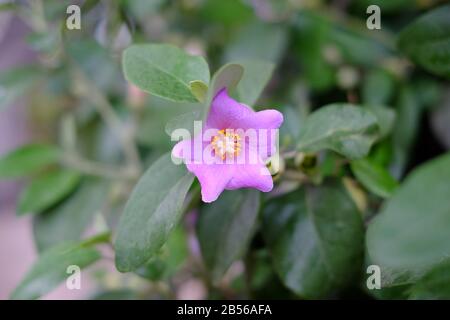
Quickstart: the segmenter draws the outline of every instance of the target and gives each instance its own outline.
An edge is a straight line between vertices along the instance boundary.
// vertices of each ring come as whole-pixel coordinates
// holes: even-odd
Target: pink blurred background
[[[11,292],[24,276],[36,258],[37,254],[33,243],[31,217],[17,217],[15,213],[15,202],[21,187],[20,181],[0,181],[0,299],[8,299]],[[0,15],[0,73],[12,67],[32,62],[35,58],[34,54],[26,45],[24,38],[28,32],[27,26],[18,19],[3,11]],[[10,105],[0,109],[0,156],[20,145],[33,139],[33,133],[29,130],[27,125],[25,100],[20,98]],[[76,299],[88,297],[92,290],[92,285],[87,277],[82,277],[82,286],[80,290],[67,290],[64,284],[44,297],[42,299]]]

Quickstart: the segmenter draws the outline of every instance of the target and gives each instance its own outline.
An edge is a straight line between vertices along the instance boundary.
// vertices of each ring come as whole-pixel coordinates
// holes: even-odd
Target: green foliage
[[[236,260],[243,256],[247,248],[255,226],[259,208],[260,197],[258,192],[254,190],[248,190],[241,192],[233,192],[229,191],[222,194],[218,200],[210,205],[202,208],[197,228],[197,232],[202,252],[202,256],[214,282],[218,282],[231,264]]]
[[[369,190],[373,193],[381,197],[385,198],[389,198],[396,189],[398,185],[397,181],[390,175],[388,171],[381,166],[369,160],[365,159],[359,159],[351,162],[351,169],[353,173],[360,182]]]
[[[324,149],[330,149],[352,159],[362,158],[368,154],[370,148],[377,138],[380,128],[377,119],[372,113],[361,108],[347,104],[335,104],[324,107],[313,113],[307,118],[299,136],[297,148],[301,151],[314,152]]]
[[[36,245],[39,251],[43,251],[61,242],[70,241],[75,241],[80,239],[88,226],[92,223],[94,215],[99,211],[106,198],[107,186],[104,181],[93,179],[88,179],[81,182],[80,187],[71,195],[65,201],[34,217],[33,230]]]
[[[410,24],[400,33],[398,42],[399,48],[409,56],[422,67],[431,72],[438,75],[450,78],[450,23],[449,19],[450,11],[450,5],[445,5],[428,12]]]
[[[415,299],[444,300],[450,299],[450,263],[448,259],[434,267],[423,276],[410,290],[410,298]]]
[[[260,60],[239,60],[235,62],[242,66],[244,70],[242,78],[237,86],[236,91],[236,98],[241,102],[250,106],[253,106],[269,81],[272,75],[274,69],[274,65],[272,63]]]
[[[30,65],[28,66],[24,66],[8,70],[0,75],[0,110],[8,105],[12,102],[17,98],[23,95],[28,88],[35,82],[39,75],[39,69],[34,65]]]
[[[224,58],[225,62],[234,61],[244,59],[258,59],[270,61],[275,63],[279,61],[286,46],[287,38],[287,31],[285,27],[281,25],[271,24],[266,24],[259,22],[252,22],[241,29],[231,41],[224,54]],[[271,46],[267,46],[268,42],[270,42]],[[264,51],[260,49],[264,47]]]
[[[344,287],[354,275],[358,273],[362,264],[363,236],[364,237],[362,220],[356,207],[339,181],[329,181],[319,187],[315,187],[306,189],[302,188],[286,195],[269,201],[263,212],[263,231],[267,245],[271,251],[273,262],[276,270],[285,285],[301,297],[310,298],[320,298],[326,297],[336,290]]]
[[[115,243],[116,259],[116,266],[119,271],[123,272],[135,270],[146,262],[158,252],[181,217],[183,201],[193,181],[193,177],[183,166],[175,166],[171,161],[169,155],[164,155],[149,168],[135,187],[127,203],[119,224]]]
[[[88,266],[100,259],[100,253],[95,249],[90,246],[83,243],[71,242],[62,243],[50,249],[42,254],[19,285],[11,295],[11,299],[36,299],[47,293],[68,277],[67,268],[73,265],[83,268]]]
[[[140,276],[153,281],[168,279],[182,266],[188,256],[187,236],[181,225],[172,232],[158,254],[152,258],[144,265],[136,270],[135,272]]]
[[[367,234],[367,248],[372,262],[388,270],[393,276],[386,279],[384,284],[388,286],[404,282],[411,282],[446,257],[450,253],[448,226],[450,217],[449,210],[450,189],[448,183],[450,176],[450,155],[446,154],[428,162],[414,170],[405,180],[383,208],[381,213],[370,222]]]
[[[30,28],[23,42],[37,55],[32,64],[12,68],[0,74],[0,110],[3,124],[18,118],[26,120],[27,137],[39,137],[37,141],[56,141],[58,145],[34,142],[0,157],[0,179],[22,178],[24,184],[16,210],[18,215],[32,213],[34,241],[40,256],[10,297],[17,299],[40,298],[68,278],[66,267],[72,263],[85,268],[101,258],[95,245],[105,242],[104,259],[114,258],[120,274],[108,268],[93,270],[99,290],[91,299],[155,299],[195,297],[219,299],[336,298],[348,297],[386,299],[448,299],[449,293],[450,157],[441,153],[448,149],[449,64],[450,6],[438,0],[425,1],[389,0],[320,1],[320,6],[308,2],[268,0],[258,1],[231,0],[179,1],[157,0],[86,1],[82,6],[82,30],[66,30],[67,1],[51,0],[1,6]],[[194,121],[206,119],[214,96],[225,87],[232,98],[256,110],[278,109],[285,119],[279,133],[279,158],[268,159],[267,165],[273,174],[274,189],[266,194],[255,190],[226,190],[214,203],[201,203],[200,185],[183,164],[174,166],[169,152],[175,143],[168,135],[183,127],[193,134]],[[381,267],[382,289],[373,291],[366,287],[366,268],[373,263]],[[381,30],[366,30],[367,6],[381,6]],[[15,59],[15,44],[0,52]],[[0,135],[10,146],[10,134],[0,125]],[[18,97],[24,105],[3,111]],[[106,231],[98,236],[82,241],[84,234]]]
[[[0,159],[0,178],[13,178],[22,177],[34,173],[39,170],[44,168],[49,165],[54,164],[59,160],[60,152],[57,148],[51,145],[41,144],[33,144],[29,145],[26,145],[12,151],[1,158]]]
[[[209,84],[209,69],[205,60],[201,57],[188,55],[183,51],[175,47],[163,44],[141,44],[139,45],[134,45],[126,49],[123,55],[123,68],[126,79],[145,91],[158,96],[175,101],[186,102],[197,102],[196,98],[192,93],[189,85],[191,81],[199,80]]]
[[[18,205],[18,214],[34,213],[38,213],[50,207],[55,204],[73,191],[78,184],[81,178],[78,172],[64,170],[58,170],[49,173],[37,178],[30,183],[22,193]]]

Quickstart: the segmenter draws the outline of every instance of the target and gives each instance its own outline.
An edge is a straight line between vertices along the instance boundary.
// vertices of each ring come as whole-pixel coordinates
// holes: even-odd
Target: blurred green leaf
[[[398,42],[399,48],[412,59],[421,66],[432,73],[450,78],[450,5],[444,5],[424,14],[405,28],[400,34]]]
[[[23,95],[25,92],[35,81],[42,73],[39,68],[33,65],[23,66],[11,69],[3,72],[0,76],[0,110],[5,107],[9,105],[17,98]]]
[[[52,145],[40,144],[28,144],[14,150],[0,158],[0,178],[16,178],[25,176],[33,173],[49,165],[57,163],[60,156],[60,150],[56,147]]]
[[[186,102],[197,102],[196,98],[191,92],[189,85],[190,81],[199,80],[209,84],[209,69],[207,63],[202,57],[189,55],[178,48],[167,44],[140,44],[138,45],[133,45],[126,49],[123,54],[123,68],[126,79],[143,90],[160,97],[175,101]]]
[[[257,21],[255,21],[240,29],[240,31],[235,33],[235,36],[228,45],[225,50],[223,61],[228,62],[240,60],[248,60],[252,59],[269,61],[276,64],[281,58],[287,43],[287,30],[283,25],[279,25],[264,23]],[[270,46],[266,45],[270,42]],[[263,50],[260,48],[266,48]]]
[[[391,176],[387,170],[377,164],[366,159],[359,159],[351,162],[351,169],[353,173],[356,177],[368,190],[377,195],[384,198],[389,198],[396,189],[398,185],[397,181]]]
[[[68,277],[67,268],[73,264],[81,268],[87,267],[100,259],[101,255],[96,249],[86,246],[83,243],[69,242],[60,244],[50,249],[42,254],[35,263],[18,286],[11,295],[11,299],[36,299],[49,292]]]
[[[295,30],[293,43],[294,43],[298,59],[303,69],[304,75],[309,86],[318,91],[329,89],[335,82],[335,71],[333,66],[326,60],[325,53],[326,50],[332,50],[334,60],[339,60],[339,53],[335,47],[330,47],[327,42],[329,37],[330,29],[330,22],[323,17],[313,13],[304,11],[300,13],[295,21]]]
[[[364,108],[372,113],[377,119],[379,127],[379,132],[378,139],[384,138],[390,134],[393,129],[396,117],[396,112],[392,109],[387,107],[376,105],[365,105]]]
[[[186,171],[185,167],[180,165],[174,165],[168,153],[157,160],[146,172],[135,187],[129,198],[119,223],[115,244],[116,258],[116,266],[119,271],[124,272],[135,270],[146,262],[159,251],[161,247],[167,240],[171,232],[181,217],[184,199],[193,181],[193,175]]]
[[[450,254],[450,234],[447,229],[450,222],[450,154],[445,154],[422,165],[412,172],[382,209],[381,213],[374,218],[369,225],[367,233],[367,249],[372,262],[381,267],[381,272],[398,273],[401,278],[393,277],[384,281],[386,286],[408,283],[409,279],[416,277],[446,257]]]
[[[180,225],[171,233],[166,243],[162,246],[161,251],[158,255],[152,258],[143,266],[136,270],[137,274],[147,279],[154,281],[166,279],[174,274],[181,265],[185,262],[189,252],[187,245],[188,241],[186,233]]]
[[[220,196],[218,200],[206,206],[202,207],[197,227],[197,233],[204,260],[214,282],[219,282],[221,278],[233,262],[237,260],[243,256],[251,238],[255,225],[259,209],[259,192],[254,190],[246,190],[242,191],[226,191]]]
[[[450,300],[450,260],[446,258],[446,260],[439,264],[434,267],[430,270],[421,278],[415,284],[410,290],[410,299],[417,299],[422,300],[426,299],[431,300]]]
[[[346,62],[353,64],[368,67],[375,65],[379,65],[383,60],[391,56],[392,54],[391,50],[382,43],[375,37],[370,37],[370,33],[364,33],[360,28],[352,28],[338,24],[334,24],[330,31],[329,40],[330,43],[336,46]]]
[[[194,132],[194,121],[199,121],[200,119],[200,110],[196,110],[186,113],[184,113],[172,119],[167,122],[165,127],[165,131],[170,137],[174,131],[181,128],[187,129],[190,133],[192,136]]]
[[[180,128],[193,128],[193,120],[200,120],[200,114],[202,110],[202,106],[198,103],[177,103],[154,96],[149,98],[149,105],[142,110],[138,119],[138,127],[137,138],[139,143],[147,146],[157,148],[164,152],[168,151],[172,145],[170,139],[166,134],[169,127],[172,130]],[[192,120],[192,122],[188,122],[188,120]]]
[[[94,216],[100,209],[106,199],[107,189],[107,184],[103,181],[95,179],[87,179],[81,183],[80,187],[67,199],[61,203],[47,211],[35,216],[33,223],[33,230],[36,245],[39,251],[43,251],[54,245],[64,241],[79,240],[82,236],[87,227],[91,222]]]
[[[238,60],[240,61],[234,61],[244,67],[244,72],[242,78],[238,84],[236,90],[236,97],[238,101],[252,107],[259,97],[261,93],[269,81],[271,77],[274,70],[274,64],[266,61],[256,60]]]
[[[435,137],[439,140],[440,144],[450,151],[450,126],[448,125],[450,122],[450,89],[445,94],[440,104],[433,108],[431,112],[431,126]]]
[[[329,181],[319,187],[303,188],[269,201],[263,211],[263,232],[267,245],[271,251],[274,266],[285,285],[301,297],[310,298],[317,298],[326,297],[335,290],[344,287],[362,267],[363,238],[364,233],[362,220],[358,210],[339,181]]]
[[[50,207],[65,197],[73,191],[80,181],[81,176],[77,172],[66,170],[56,170],[34,179],[23,191],[20,197],[18,205],[18,214],[33,213],[38,213]]]
[[[114,88],[114,86],[120,78],[118,63],[114,60],[112,55],[106,48],[101,46],[98,42],[92,39],[74,39],[66,42],[66,49],[69,56],[94,84],[102,90],[106,90]]]
[[[395,83],[394,79],[392,75],[386,71],[382,69],[377,68],[369,71],[365,77],[362,86],[362,100],[364,104],[371,105],[388,105],[394,93],[395,87]]]
[[[395,178],[400,178],[403,174],[409,161],[410,152],[418,134],[421,117],[423,113],[423,108],[412,86],[405,86],[400,89],[396,110],[396,122],[392,134],[393,156],[392,162],[390,166],[390,171]]]
[[[201,9],[200,16],[202,20],[211,22],[215,23],[229,27],[233,27],[240,24],[244,23],[250,19],[253,15],[251,7],[240,0],[229,0],[225,1],[217,0],[206,0],[203,5]]]
[[[362,108],[347,104],[333,104],[321,108],[310,115],[306,120],[300,134],[297,147],[299,151],[310,152],[315,152],[324,149],[330,149],[352,159],[362,158],[369,152],[370,148],[378,136],[379,128],[377,118],[370,112]]]

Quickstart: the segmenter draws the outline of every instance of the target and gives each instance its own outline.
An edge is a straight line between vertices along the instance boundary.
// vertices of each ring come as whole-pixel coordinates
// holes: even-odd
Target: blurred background
[[[195,108],[194,104],[173,103],[148,95],[125,81],[121,67],[121,52],[132,43],[171,43],[194,55],[204,56],[213,72],[226,62],[247,58],[271,60],[277,67],[257,106],[279,108],[286,117],[281,134],[281,145],[288,148],[298,134],[302,121],[311,110],[332,102],[368,103],[386,105],[396,110],[398,119],[394,126],[392,138],[377,144],[373,156],[387,167],[396,179],[402,179],[412,168],[450,149],[450,90],[443,79],[413,65],[396,47],[396,37],[400,30],[418,16],[445,2],[437,0],[163,0],[72,1],[50,0],[4,1],[0,3],[0,156],[26,143],[35,142],[59,145],[73,157],[66,162],[74,168],[95,176],[97,170],[113,176],[126,157],[122,152],[118,139],[105,122],[103,103],[111,107],[133,135],[144,169],[172,146],[164,125],[179,113],[180,108],[187,112]],[[17,213],[17,204],[31,177],[0,180],[0,299],[7,299],[36,259],[39,251],[61,241],[95,233],[115,224],[132,186],[113,177],[105,186],[94,186],[84,178],[73,183],[74,194],[37,214]],[[42,297],[50,299],[76,299],[93,297],[142,298],[166,298],[249,297],[242,283],[243,261],[236,261],[228,271],[220,290],[211,289],[203,280],[199,245],[194,231],[196,218],[195,212],[189,214],[171,238],[165,258],[139,274],[119,274],[114,267],[111,248],[104,249],[105,260],[89,269],[89,275],[84,276],[82,290],[67,290],[64,285]],[[293,297],[271,271],[265,250],[256,250],[252,297],[266,297],[268,287],[272,298]],[[65,29],[66,7],[77,3],[81,9],[81,30]],[[372,3],[381,7],[381,30],[368,30],[366,9]],[[367,294],[356,288],[342,295],[369,298]],[[66,204],[78,197],[72,207]],[[257,236],[254,247],[260,248]],[[101,203],[91,198],[93,193]]]

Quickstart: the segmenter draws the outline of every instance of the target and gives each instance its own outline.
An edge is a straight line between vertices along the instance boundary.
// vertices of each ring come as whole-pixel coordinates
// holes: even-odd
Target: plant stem
[[[136,175],[139,175],[142,169],[141,163],[138,150],[134,140],[134,128],[128,127],[115,112],[112,106],[103,94],[86,76],[83,71],[78,68],[75,68],[75,73],[78,83],[79,94],[91,102],[97,110],[105,122],[116,135],[122,147],[123,151],[128,163],[129,168],[134,171]]]
[[[95,162],[80,158],[76,156],[72,155],[65,155],[62,160],[63,164],[71,168],[81,172],[85,174],[90,175],[104,177],[112,179],[121,179],[119,180],[130,179],[128,180],[136,179],[136,173],[128,168],[122,168]]]

